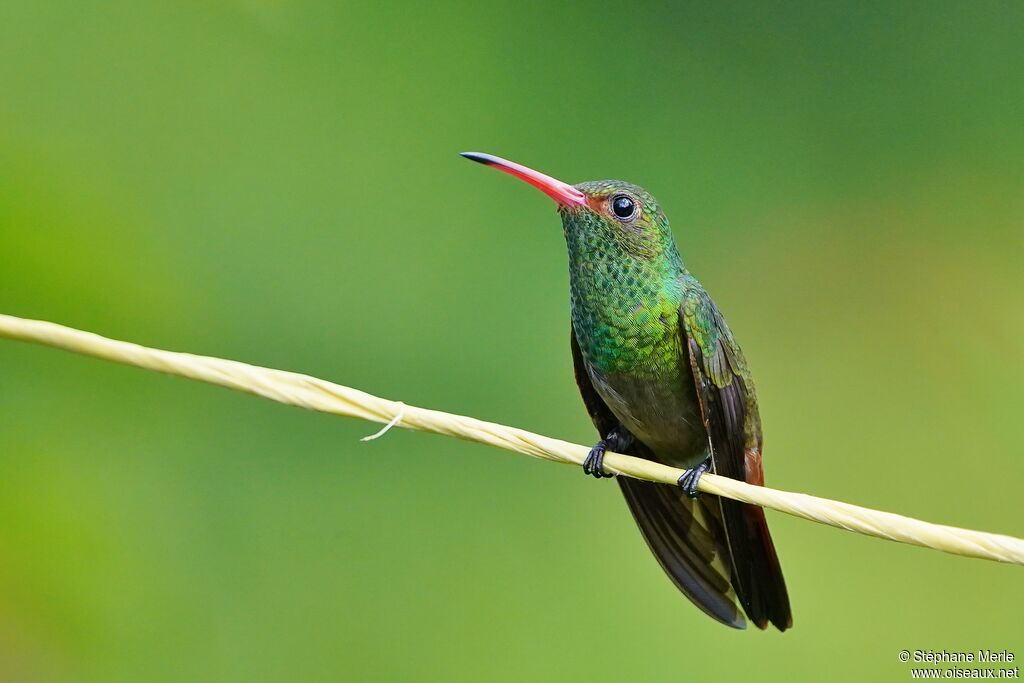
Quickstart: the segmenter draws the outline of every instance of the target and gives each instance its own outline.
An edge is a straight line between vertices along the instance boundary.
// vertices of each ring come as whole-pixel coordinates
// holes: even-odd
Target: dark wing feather
[[[763,486],[761,459],[762,436],[753,385],[745,360],[728,327],[712,301],[701,288],[690,289],[681,310],[680,319],[702,414],[711,444],[713,469],[717,474]],[[782,631],[789,628],[792,622],[787,590],[762,508],[719,497],[731,559],[732,583],[748,617],[762,630],[770,622]]]
[[[721,559],[729,556],[721,541],[725,538],[718,504],[707,499],[691,500],[675,487],[619,476],[618,482],[632,514],[650,549],[673,582],[690,600],[711,617],[729,626],[742,629],[746,623],[735,602],[735,597],[728,578],[730,572]],[[620,423],[594,389],[573,331],[571,338],[575,377],[586,408],[602,438]],[[650,459],[654,456],[639,441],[634,441],[627,454]]]

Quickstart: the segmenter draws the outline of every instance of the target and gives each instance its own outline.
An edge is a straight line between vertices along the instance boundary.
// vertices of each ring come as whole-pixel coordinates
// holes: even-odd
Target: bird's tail
[[[650,549],[674,584],[696,605],[715,620],[735,628],[744,628],[746,624],[743,614],[738,609],[730,579],[729,557],[721,542],[725,535],[716,503],[712,506],[705,505],[706,498],[691,499],[676,487],[619,476],[618,482],[631,512]]]
[[[733,560],[732,584],[747,615],[759,628],[764,629],[770,622],[783,632],[792,626],[792,617],[787,590],[773,541],[769,532],[763,509],[757,506],[719,497],[727,537],[726,541]]]
[[[707,494],[692,500],[676,487],[620,477],[618,481],[629,508],[649,547],[667,574],[684,595],[707,614],[722,623],[735,628],[744,628],[747,622],[736,603],[741,603],[750,620],[763,630],[769,621],[783,631],[791,625],[788,599],[780,568],[761,508],[723,499]]]

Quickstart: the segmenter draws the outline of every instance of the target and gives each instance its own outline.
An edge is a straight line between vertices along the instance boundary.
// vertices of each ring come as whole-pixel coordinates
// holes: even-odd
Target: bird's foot
[[[593,476],[596,478],[601,478],[612,477],[613,475],[606,473],[603,468],[603,461],[605,452],[607,448],[606,440],[601,440],[591,449],[583,463],[583,468],[584,474]]]
[[[711,463],[711,459],[709,456],[706,460],[695,467],[687,470],[678,479],[677,484],[684,492],[689,497],[695,499],[700,495],[698,488],[699,481],[702,475],[710,469]]]
[[[620,452],[629,447],[633,440],[632,435],[620,428],[614,428],[606,437],[600,441],[591,449],[583,463],[584,474],[591,475],[597,478],[610,478],[616,476],[604,470],[603,462],[606,449],[615,452]]]

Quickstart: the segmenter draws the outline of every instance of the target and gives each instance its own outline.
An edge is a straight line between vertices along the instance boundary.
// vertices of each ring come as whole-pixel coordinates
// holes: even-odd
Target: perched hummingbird
[[[571,344],[576,380],[585,405],[601,437],[584,462],[584,472],[598,477],[611,476],[602,469],[605,449],[635,455],[687,470],[675,487],[623,477],[617,479],[627,503],[651,551],[677,587],[709,616],[733,628],[745,628],[745,615],[763,630],[770,622],[782,631],[793,625],[785,583],[762,508],[715,496],[697,497],[697,483],[705,470],[763,486],[761,426],[753,381],[745,359],[726,322],[703,286],[683,265],[667,217],[653,197],[639,186],[614,180],[584,182],[574,186],[491,154],[466,152],[462,156],[513,175],[538,188],[557,202],[568,250],[570,279]]]

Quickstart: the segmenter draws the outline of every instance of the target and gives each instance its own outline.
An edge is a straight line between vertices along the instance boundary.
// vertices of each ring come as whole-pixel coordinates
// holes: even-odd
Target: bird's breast
[[[627,299],[595,305],[591,302],[574,300],[572,309],[574,330],[588,373],[597,392],[619,421],[648,447],[665,463],[681,467],[691,467],[705,458],[707,439],[697,404],[694,384],[685,352],[678,316],[678,303],[669,295],[640,301]]]
[[[581,350],[589,363],[604,372],[623,372],[641,375],[659,374],[677,364],[682,348],[679,329],[678,304],[666,296],[641,297],[617,295],[611,291],[600,297],[586,297],[574,293],[571,303],[573,324]]]

